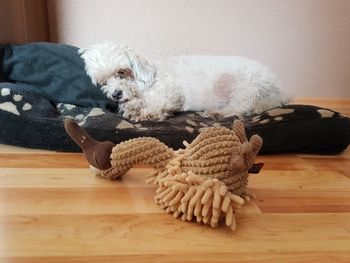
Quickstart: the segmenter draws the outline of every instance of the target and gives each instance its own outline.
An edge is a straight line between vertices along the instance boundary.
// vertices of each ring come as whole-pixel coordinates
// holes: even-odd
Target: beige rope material
[[[174,151],[156,139],[145,137],[130,140],[115,146],[112,151],[111,156],[112,168],[102,171],[101,175],[109,179],[115,179],[123,175],[136,164],[143,164],[153,166],[157,171],[146,179],[146,183],[154,183],[157,187],[155,201],[164,210],[185,221],[197,221],[217,228],[221,219],[225,224],[233,230],[236,228],[235,211],[241,207],[245,201],[251,198],[252,194],[247,193],[246,189],[248,181],[248,171],[254,163],[256,157],[263,143],[261,138],[255,134],[247,141],[243,123],[237,120],[233,123],[233,130],[222,127],[204,129],[191,144],[184,142],[186,148]]]

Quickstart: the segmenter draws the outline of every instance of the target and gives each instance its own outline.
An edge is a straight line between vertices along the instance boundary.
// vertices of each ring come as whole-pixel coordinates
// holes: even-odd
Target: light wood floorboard
[[[122,180],[110,181],[91,175],[88,165],[81,153],[61,153],[0,145],[0,263],[91,262],[95,263],[118,262],[299,262],[350,262],[350,147],[340,155],[325,156],[298,154],[269,155],[259,156],[257,161],[266,163],[263,169],[258,175],[251,175],[249,182],[249,190],[256,194],[257,198],[246,205],[237,215],[237,230],[233,232],[223,227],[216,229],[194,223],[181,221],[162,211],[153,201],[155,186],[144,184],[144,177],[152,172],[152,168],[140,167],[132,169]],[[339,111],[345,114],[350,114],[350,100],[315,99],[309,100],[300,98],[297,102],[319,105]]]

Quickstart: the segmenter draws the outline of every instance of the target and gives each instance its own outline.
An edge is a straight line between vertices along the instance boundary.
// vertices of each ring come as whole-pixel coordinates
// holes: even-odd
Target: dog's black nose
[[[116,91],[112,94],[112,97],[116,100],[120,100],[122,97],[123,92],[120,90]]]

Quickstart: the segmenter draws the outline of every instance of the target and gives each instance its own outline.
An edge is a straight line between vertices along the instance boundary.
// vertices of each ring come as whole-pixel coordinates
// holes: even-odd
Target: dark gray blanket
[[[205,117],[202,112],[187,112],[179,113],[164,122],[146,122],[134,123],[127,120],[115,112],[117,105],[110,103],[104,95],[100,93],[99,88],[93,85],[84,70],[83,62],[77,52],[77,47],[48,43],[33,43],[21,46],[11,45],[0,46],[0,143],[26,147],[64,151],[79,151],[76,145],[66,134],[63,127],[63,118],[73,118],[95,138],[99,140],[109,140],[116,143],[132,138],[142,136],[150,136],[155,137],[174,148],[184,147],[182,143],[185,139],[190,142],[203,128],[214,126],[220,126],[231,127],[234,117],[219,119]],[[309,105],[291,105],[270,110],[260,115],[248,116],[244,118],[248,136],[258,133],[265,141],[261,153],[301,152],[306,153],[335,154],[345,149],[350,141],[350,119],[333,111]]]
[[[0,69],[4,78],[6,77],[7,81],[16,85],[20,89],[40,95],[54,103],[58,103],[62,102],[69,103],[83,107],[97,107],[106,108],[107,98],[101,93],[97,87],[93,85],[90,79],[85,73],[84,68],[84,64],[77,52],[78,48],[72,46],[52,43],[31,43],[24,45],[4,45],[0,46],[0,51],[3,57]]]

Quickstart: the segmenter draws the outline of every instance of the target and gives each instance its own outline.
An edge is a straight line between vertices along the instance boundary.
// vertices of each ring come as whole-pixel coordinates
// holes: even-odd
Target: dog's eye
[[[127,73],[126,70],[122,69],[118,71],[118,76],[122,79],[127,77]]]
[[[117,72],[117,76],[122,79],[129,77],[131,78],[133,77],[132,72],[130,69],[121,69]]]

